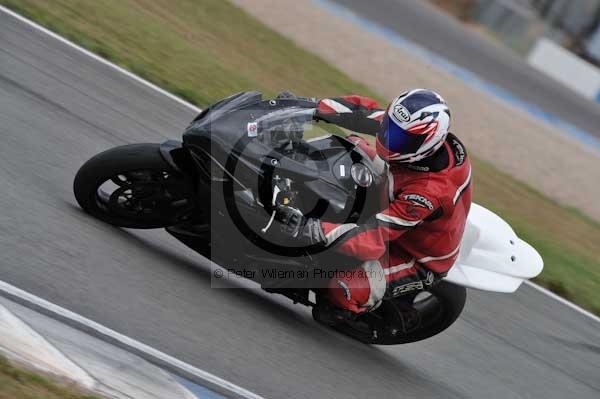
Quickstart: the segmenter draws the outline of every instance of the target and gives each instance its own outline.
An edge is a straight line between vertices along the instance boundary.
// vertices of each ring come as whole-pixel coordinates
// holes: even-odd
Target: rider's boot
[[[312,310],[313,318],[318,322],[327,326],[334,326],[341,323],[354,320],[358,314],[346,309],[339,308],[331,304],[327,301],[320,301],[315,305],[314,305]]]

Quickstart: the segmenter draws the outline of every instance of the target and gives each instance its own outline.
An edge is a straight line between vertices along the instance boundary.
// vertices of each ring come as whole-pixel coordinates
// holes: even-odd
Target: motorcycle
[[[184,131],[182,141],[169,140],[161,144],[131,144],[110,149],[91,158],[79,170],[74,181],[74,194],[81,207],[89,214],[114,226],[141,229],[163,228],[181,242],[222,267],[214,276],[235,275],[253,280],[268,292],[282,294],[297,303],[314,307],[318,302],[327,301],[324,284],[331,276],[358,267],[358,261],[321,246],[298,244],[281,232],[282,226],[275,218],[276,208],[283,205],[295,207],[307,217],[315,217],[325,221],[360,224],[381,210],[381,197],[386,179],[379,162],[373,161],[348,139],[344,129],[315,117],[316,100],[289,95],[265,100],[260,92],[243,92],[224,99],[204,109]],[[517,237],[511,227],[498,216],[477,204],[473,204],[468,219],[458,259],[445,278],[423,291],[388,297],[375,310],[337,322],[329,327],[365,343],[389,345],[419,341],[439,334],[455,322],[464,308],[467,288],[499,292],[514,292],[524,280],[535,277],[543,269],[543,261],[535,249]]]

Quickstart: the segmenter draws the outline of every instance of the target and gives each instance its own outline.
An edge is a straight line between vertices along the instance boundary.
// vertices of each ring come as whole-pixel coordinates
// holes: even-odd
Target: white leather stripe
[[[458,188],[453,199],[453,203],[456,204],[457,201],[462,192],[467,186],[469,183],[471,179],[471,168],[469,165],[469,170],[467,178],[463,184]]]
[[[411,227],[418,225],[421,221],[422,220],[412,221],[406,220],[401,218],[381,213],[376,214],[376,219],[386,222],[402,226]]]
[[[342,104],[331,99],[323,99],[322,102],[326,105],[330,107],[335,111],[338,113],[352,113],[352,110]]]
[[[414,266],[416,259],[413,258],[412,260],[407,263],[397,265],[384,269],[385,275],[388,275],[396,273],[400,271],[408,269]]]
[[[394,189],[394,176],[391,172],[391,171],[388,165],[387,169],[388,179],[388,187],[389,201],[392,202],[395,200]]]
[[[385,171],[386,166],[385,161],[377,155],[376,155],[374,159],[372,160],[374,169],[374,173],[378,176],[382,176]]]
[[[387,286],[384,270],[379,261],[374,260],[363,263],[362,267],[368,277],[370,290],[368,301],[362,306],[372,309],[378,305],[379,305],[385,294]]]
[[[337,240],[340,236],[353,229],[358,227],[358,225],[353,223],[349,223],[347,224],[343,224],[335,228],[327,234],[325,236],[325,243],[327,247]]]
[[[382,110],[383,111],[378,111],[374,112],[368,116],[367,117],[367,118],[372,119],[376,119],[381,116],[386,112]]]
[[[418,260],[419,263],[426,263],[431,261],[442,260],[450,258],[456,255],[458,252],[460,248],[460,243],[452,252],[446,255],[441,256],[437,257],[430,256],[419,259]]]

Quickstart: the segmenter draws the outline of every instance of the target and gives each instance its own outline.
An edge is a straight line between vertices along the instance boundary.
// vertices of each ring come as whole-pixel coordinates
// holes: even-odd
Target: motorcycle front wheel
[[[185,220],[193,208],[192,191],[183,176],[164,160],[159,151],[159,144],[131,144],[117,147],[103,152],[91,158],[80,168],[74,180],[73,187],[76,200],[87,213],[109,224],[121,227],[143,229],[161,228],[171,226]]]

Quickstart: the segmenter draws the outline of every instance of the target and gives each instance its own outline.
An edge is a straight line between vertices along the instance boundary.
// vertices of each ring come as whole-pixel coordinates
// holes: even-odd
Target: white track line
[[[534,283],[530,281],[526,280],[524,283],[529,286],[561,303],[570,308],[580,313],[597,322],[600,322],[600,317],[597,316],[588,311],[569,301],[561,297],[545,288]]]
[[[0,5],[0,11],[1,11],[38,30],[73,48],[102,63],[112,68],[138,82],[193,110],[201,113],[201,109],[157,86],[113,63],[81,47],[45,28]],[[596,321],[600,322],[600,318],[574,304],[538,285],[526,280],[526,284],[554,299],[564,304],[574,310]]]
[[[119,333],[86,318],[0,280],[0,295],[35,310],[75,327],[140,356],[159,367],[165,367],[178,374],[195,382],[200,383],[225,395],[247,399],[263,399],[262,397],[223,379],[179,360],[142,343]]]

